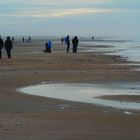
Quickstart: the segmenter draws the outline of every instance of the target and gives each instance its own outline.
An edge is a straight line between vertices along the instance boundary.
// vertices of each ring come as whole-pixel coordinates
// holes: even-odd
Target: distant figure
[[[29,37],[28,41],[31,42],[31,37]]]
[[[22,42],[25,42],[24,36],[22,39]]]
[[[69,53],[70,45],[70,43],[69,34],[66,38],[67,51],[67,53]]]
[[[1,51],[3,48],[3,40],[0,35],[0,58],[2,58],[2,51]]]
[[[48,44],[48,49],[51,54],[52,43],[49,39]]]
[[[73,53],[77,53],[77,48],[79,41],[77,36],[76,36],[72,39],[73,49]]]
[[[91,39],[94,40],[94,36],[92,36]]]
[[[14,37],[12,37],[12,42],[14,42]]]
[[[8,36],[6,41],[5,42],[5,49],[7,53],[8,58],[11,58],[11,51],[13,47],[13,44],[9,36]]]
[[[45,45],[46,49],[47,50],[43,50],[46,51],[44,52],[51,53],[52,44],[50,40],[48,42],[47,41]]]
[[[45,46],[45,50],[42,51],[47,52],[48,52],[48,42],[46,42]]]
[[[61,42],[63,45],[64,39],[64,38],[61,38]]]

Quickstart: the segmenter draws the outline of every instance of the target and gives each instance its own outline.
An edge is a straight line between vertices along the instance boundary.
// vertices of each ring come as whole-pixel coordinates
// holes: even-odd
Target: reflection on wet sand
[[[19,89],[17,90],[19,91],[28,94],[32,95],[41,96],[52,98],[65,100],[79,102],[95,104],[101,106],[110,107],[120,109],[140,110],[140,103],[132,102],[120,101],[116,101],[108,99],[104,99],[98,98],[102,96],[117,95],[134,95],[140,95],[140,83],[135,82],[127,83],[114,83],[116,82],[112,83],[94,84],[74,83],[58,83],[44,84],[44,83],[39,85],[31,86]]]

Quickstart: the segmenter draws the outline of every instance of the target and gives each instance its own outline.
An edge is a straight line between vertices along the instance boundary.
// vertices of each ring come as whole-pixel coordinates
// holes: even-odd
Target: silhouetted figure
[[[14,37],[12,37],[12,42],[14,42]]]
[[[73,53],[77,53],[77,48],[79,41],[77,36],[76,36],[72,39],[73,49]]]
[[[64,38],[61,38],[61,42],[63,45],[64,39]]]
[[[67,53],[69,53],[70,45],[70,43],[69,34],[66,38],[67,51]]]
[[[94,36],[92,36],[91,39],[94,40]]]
[[[45,50],[42,51],[47,52],[48,52],[48,42],[46,42],[45,46]]]
[[[48,42],[47,41],[45,45],[46,49],[47,50],[43,50],[46,51],[44,52],[51,53],[52,44],[50,40]]]
[[[5,42],[5,49],[7,53],[8,58],[11,58],[11,51],[13,47],[13,44],[9,36],[8,36],[6,41]]]
[[[3,44],[3,40],[0,35],[0,58],[2,58],[2,54]]]
[[[31,42],[31,37],[29,37],[28,41]]]
[[[23,42],[25,42],[25,38],[23,36],[22,41]]]

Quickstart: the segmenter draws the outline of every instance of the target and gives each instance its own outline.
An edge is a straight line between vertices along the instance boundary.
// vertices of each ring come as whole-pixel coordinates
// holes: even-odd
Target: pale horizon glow
[[[14,13],[0,14],[1,17],[7,16],[12,17],[30,17],[43,18],[47,18],[45,17],[49,18],[58,17],[73,16],[80,15],[88,14],[101,13],[111,12],[114,10],[108,9],[97,9],[93,8],[95,9],[89,8],[80,8],[78,9],[66,9],[60,10],[62,9],[56,9],[52,11],[44,11],[36,12],[30,11],[26,11],[19,13]]]
[[[37,35],[56,35],[75,34],[83,36],[89,35],[120,36],[140,36],[140,32],[139,28],[140,20],[138,17],[140,16],[140,1],[138,0],[79,0],[27,0],[0,0],[0,16],[1,20],[0,25],[0,34],[5,35],[9,34],[10,35],[22,35],[26,34]]]

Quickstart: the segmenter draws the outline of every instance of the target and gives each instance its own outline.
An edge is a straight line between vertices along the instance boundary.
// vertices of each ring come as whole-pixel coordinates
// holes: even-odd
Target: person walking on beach
[[[69,34],[66,38],[67,51],[67,53],[69,53],[70,45],[70,43]]]
[[[12,41],[13,43],[15,39],[13,38],[15,37],[12,37]]]
[[[63,36],[61,39],[61,44],[63,45],[64,40]]]
[[[22,41],[23,42],[25,42],[25,38],[23,36]]]
[[[31,42],[31,38],[30,35],[28,41]]]
[[[3,44],[3,40],[0,35],[0,60],[2,57],[2,52]]]
[[[5,45],[4,46],[7,53],[8,58],[10,59],[11,57],[11,51],[13,47],[13,44],[9,36],[8,35],[6,42],[5,40]]]
[[[77,49],[79,41],[77,36],[76,36],[72,39],[73,49],[73,53],[77,53]]]

